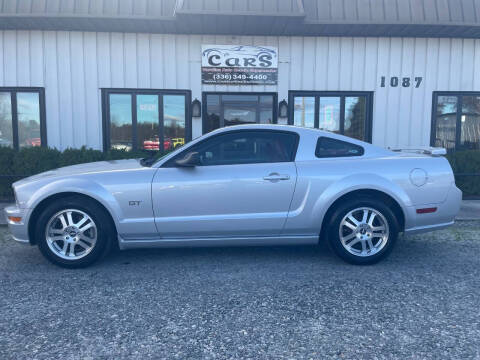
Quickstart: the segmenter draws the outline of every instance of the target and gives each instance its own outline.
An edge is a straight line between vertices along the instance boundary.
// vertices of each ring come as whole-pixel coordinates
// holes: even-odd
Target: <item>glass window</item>
[[[339,133],[340,131],[340,97],[319,97],[319,129]]]
[[[294,125],[299,126],[313,128],[315,127],[315,97],[294,97]]]
[[[465,150],[480,150],[480,96],[463,96],[462,103],[461,126],[460,147]]]
[[[293,103],[293,118],[289,118],[289,124],[312,128],[318,128],[323,130],[345,135],[354,138],[365,141],[370,141],[371,133],[371,98],[372,94],[367,92],[352,93],[348,92],[317,92],[291,91],[289,97],[290,108]]]
[[[40,123],[40,108],[39,93],[33,92],[17,92],[17,105],[18,127],[19,146],[22,147],[37,146],[41,146]]]
[[[360,146],[343,141],[331,138],[325,137],[320,137],[317,142],[316,150],[315,151],[315,155],[320,158],[337,157],[343,157],[360,156],[364,154],[364,149]]]
[[[224,117],[224,125],[226,126],[244,124],[252,123],[256,123],[256,109],[247,107],[241,105],[233,104],[228,104],[228,103],[224,105],[224,109],[223,113]]]
[[[132,110],[131,95],[127,94],[110,94],[110,130],[111,148],[117,149],[132,150]]]
[[[288,162],[294,160],[298,135],[290,132],[264,131],[240,131],[223,135],[215,136],[200,143],[187,150],[189,152],[195,151],[199,153],[200,159],[202,166],[262,163]],[[182,158],[186,153],[182,153],[176,158]],[[176,160],[175,158],[172,163]]]
[[[6,146],[13,147],[13,129],[11,97],[11,92],[0,92],[0,146]]]
[[[0,146],[6,146],[18,148],[23,147],[40,146],[43,144],[45,135],[43,133],[44,121],[42,109],[44,105],[44,96],[43,89],[23,88],[0,88]]]
[[[185,144],[185,129],[186,125],[185,118],[186,120],[185,109],[185,96],[181,95],[164,95],[163,100],[164,135],[164,144],[165,150],[170,150],[182,145]]]
[[[187,118],[188,111],[187,106],[191,97],[187,91],[180,93],[172,93],[168,91],[142,90],[127,91],[119,89],[104,89],[104,93],[108,101],[108,109],[106,119],[110,134],[105,134],[104,143],[104,148],[162,151],[169,151],[184,144],[191,138],[191,125]]]
[[[265,93],[249,93],[243,94],[227,93],[223,94],[215,93],[204,93],[205,115],[203,121],[203,129],[204,133],[208,132],[221,127],[233,125],[259,123],[271,124],[276,122],[276,110],[275,106],[276,100],[276,95]]]
[[[442,93],[440,94],[434,94],[434,101],[435,111],[433,121],[434,123],[431,140],[432,146],[445,147],[449,153],[458,150],[480,150],[480,93],[476,94],[468,93]]]
[[[345,110],[344,131],[344,135],[361,140],[364,139],[366,119],[366,97],[345,97]]]
[[[436,131],[435,146],[443,147],[449,150],[454,150],[456,139],[456,123],[458,102],[458,98],[455,96],[439,96],[437,101],[436,114]]]

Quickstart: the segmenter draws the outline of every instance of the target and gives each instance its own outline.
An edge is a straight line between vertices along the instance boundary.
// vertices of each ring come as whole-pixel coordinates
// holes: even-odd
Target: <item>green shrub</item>
[[[55,149],[39,147],[22,148],[18,152],[8,147],[0,147],[0,199],[7,200],[12,200],[13,194],[11,184],[19,179],[57,168],[72,165],[97,161],[142,158],[153,156],[157,158],[165,154],[159,152],[112,150],[104,152],[83,147],[80,149],[67,149],[62,152]]]
[[[456,185],[462,190],[464,197],[480,197],[480,151],[476,150],[469,150],[467,151],[459,151],[446,156],[449,161],[455,174]]]

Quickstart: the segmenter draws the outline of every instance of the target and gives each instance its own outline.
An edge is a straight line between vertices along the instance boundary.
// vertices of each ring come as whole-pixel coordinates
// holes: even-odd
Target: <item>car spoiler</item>
[[[424,154],[433,156],[437,156],[446,155],[447,153],[446,149],[441,147],[413,147],[395,148],[391,148],[389,147],[388,149],[395,152],[402,152],[411,153]]]

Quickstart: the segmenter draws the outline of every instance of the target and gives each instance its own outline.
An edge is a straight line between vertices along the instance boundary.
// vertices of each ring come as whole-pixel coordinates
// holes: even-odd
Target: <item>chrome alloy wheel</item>
[[[389,238],[389,228],[388,223],[384,216],[378,211],[374,209],[366,207],[354,209],[347,213],[340,223],[339,232],[339,237],[344,248],[350,253],[357,256],[365,257],[374,255],[384,248]]]
[[[97,239],[97,228],[95,223],[91,217],[83,211],[75,209],[67,209],[59,212],[52,216],[48,222],[46,228],[46,238],[48,246],[54,254],[64,259],[71,260],[77,260],[84,257],[92,251],[95,246]]]

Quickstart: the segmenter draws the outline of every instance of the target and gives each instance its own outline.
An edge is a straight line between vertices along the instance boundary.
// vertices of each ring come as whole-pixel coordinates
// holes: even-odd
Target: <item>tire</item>
[[[106,255],[109,251],[115,239],[116,231],[109,216],[101,206],[93,200],[79,196],[72,196],[49,203],[39,216],[35,225],[35,236],[39,249],[46,259],[55,264],[67,268],[79,268],[88,266]]]
[[[341,258],[350,264],[361,265],[374,264],[387,257],[392,250],[398,238],[399,228],[398,222],[392,210],[384,203],[369,197],[363,197],[339,204],[333,213],[328,229],[328,242],[333,251]],[[368,220],[364,223],[365,215]],[[352,220],[356,220],[357,224]]]

